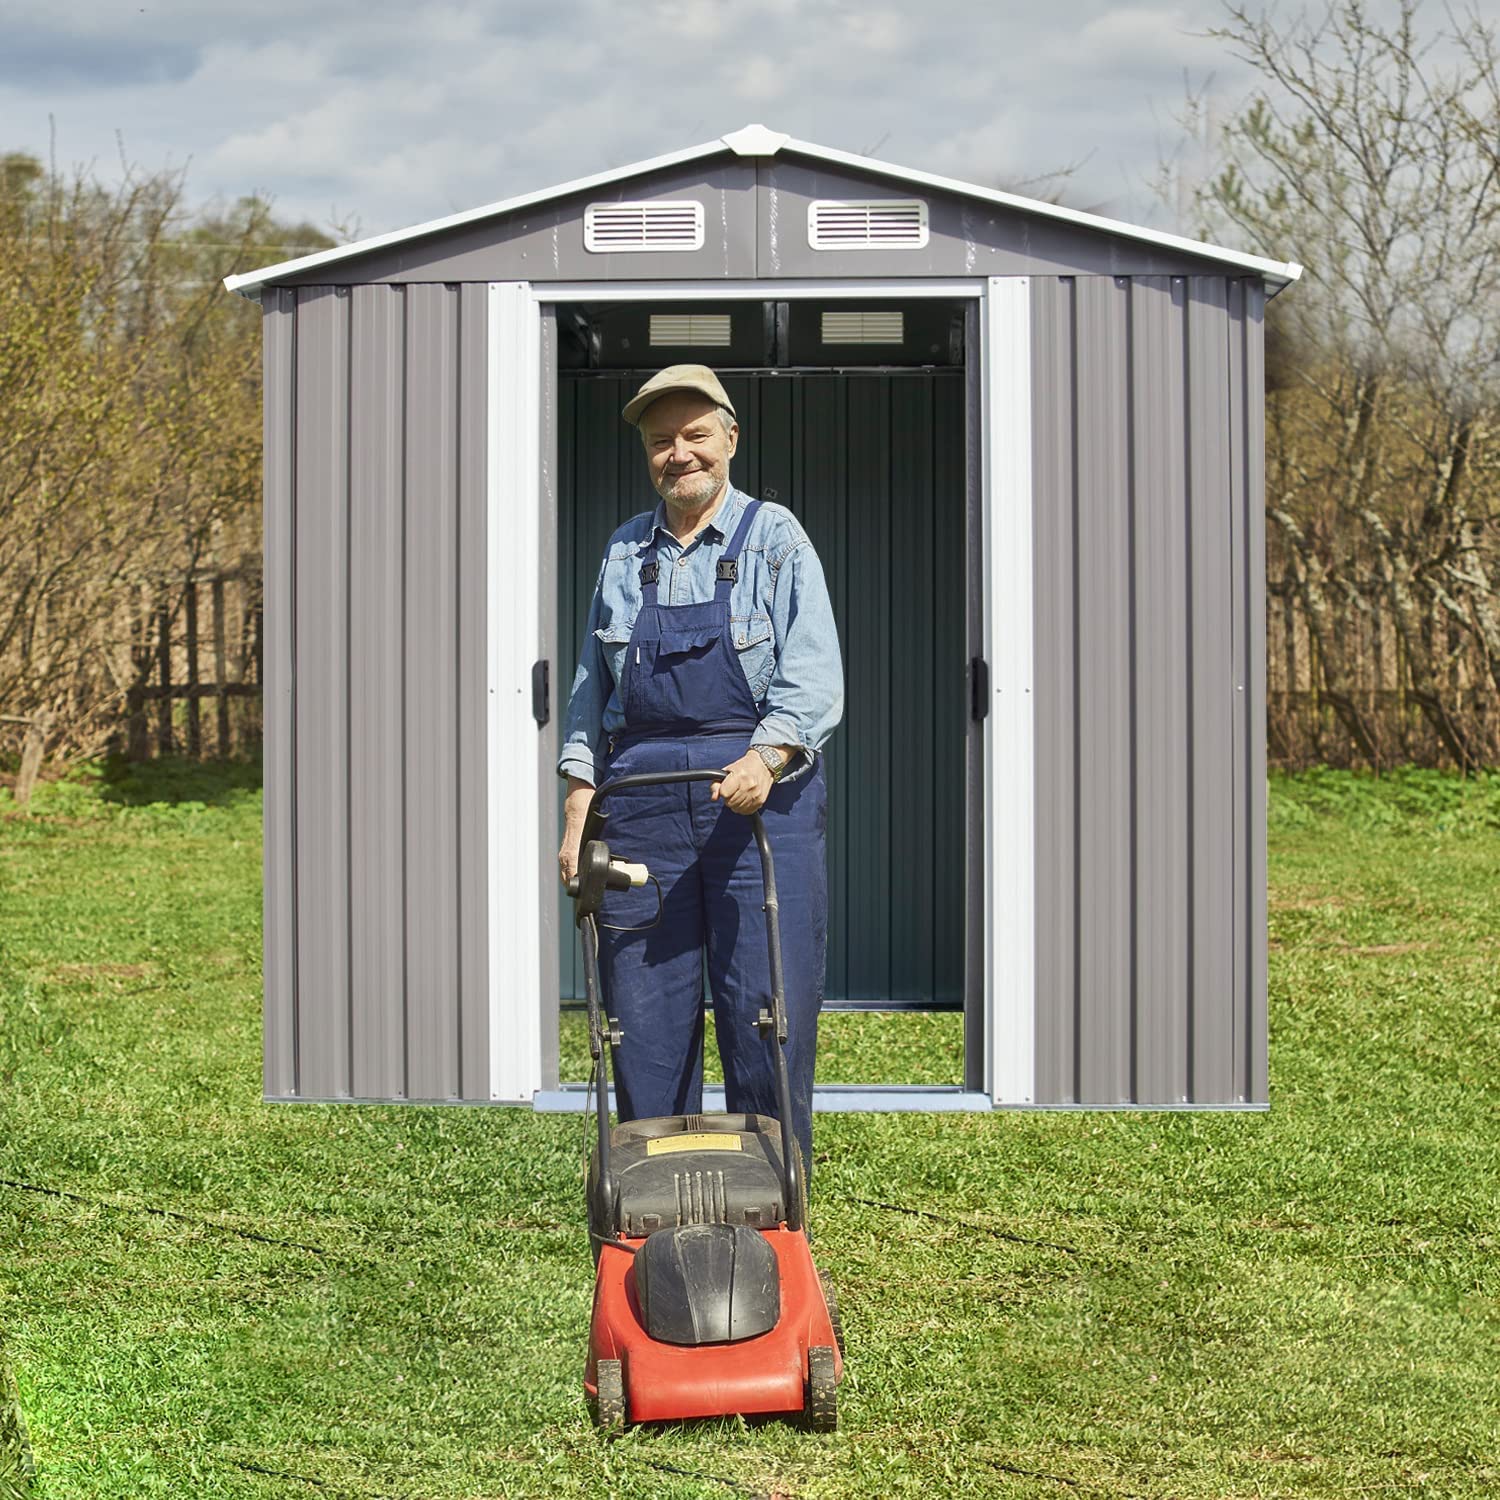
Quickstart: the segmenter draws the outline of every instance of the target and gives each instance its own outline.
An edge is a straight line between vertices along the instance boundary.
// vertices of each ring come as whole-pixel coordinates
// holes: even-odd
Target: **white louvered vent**
[[[904,331],[904,316],[901,310],[882,311],[823,311],[821,319],[821,339],[825,345],[875,344],[896,345],[902,344]]]
[[[656,251],[691,251],[703,248],[705,219],[703,203],[692,200],[589,204],[585,210],[584,235],[586,250],[598,253],[614,253]]]
[[[731,343],[731,317],[727,314],[690,313],[686,314],[651,314],[649,321],[649,341],[652,346],[677,346],[728,347]]]
[[[813,200],[808,207],[808,230],[810,247],[820,250],[857,249],[920,249],[928,244],[928,204],[922,200],[873,200],[867,201]]]

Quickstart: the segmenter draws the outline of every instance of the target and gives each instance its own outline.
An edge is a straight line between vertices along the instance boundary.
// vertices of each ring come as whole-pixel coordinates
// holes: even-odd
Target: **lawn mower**
[[[836,1387],[842,1376],[842,1344],[833,1292],[813,1264],[805,1225],[806,1195],[801,1155],[792,1131],[779,915],[772,856],[762,818],[750,816],[763,874],[771,992],[754,1025],[774,1054],[780,1119],[758,1114],[699,1114],[609,1123],[609,1058],[622,1039],[617,1020],[607,1017],[598,970],[599,912],[607,891],[643,886],[651,877],[646,866],[613,856],[604,838],[607,798],[624,789],[674,782],[723,780],[725,771],[707,769],[622,775],[597,788],[583,829],[577,876],[568,884],[582,941],[590,1049],[597,1076],[597,1132],[586,1185],[596,1281],[584,1386],[598,1425],[615,1429],[634,1423],[742,1414],[801,1414],[813,1430],[834,1430],[837,1419]]]

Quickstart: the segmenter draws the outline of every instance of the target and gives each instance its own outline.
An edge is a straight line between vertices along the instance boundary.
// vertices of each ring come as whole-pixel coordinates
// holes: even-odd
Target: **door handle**
[[[546,659],[541,659],[534,663],[532,670],[532,714],[539,727],[545,726],[550,721],[550,662]]]
[[[983,657],[971,657],[970,672],[970,698],[971,718],[975,721],[983,720],[988,715],[990,706],[990,680],[989,665]]]

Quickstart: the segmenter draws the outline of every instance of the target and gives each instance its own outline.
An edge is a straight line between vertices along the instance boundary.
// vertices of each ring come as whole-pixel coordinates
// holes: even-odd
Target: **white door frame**
[[[834,1086],[815,1089],[816,1109],[978,1109],[1034,1101],[1034,839],[1029,278],[553,283],[497,282],[489,286],[488,551],[488,799],[490,1096],[496,1102],[531,1102],[539,1109],[582,1109],[582,1091],[542,1089],[540,979],[542,826],[552,810],[531,806],[537,771],[530,688],[540,604],[536,569],[510,566],[506,559],[538,556],[541,437],[538,380],[541,308],[568,302],[605,302],[932,298],[977,300],[980,307],[983,625],[991,698],[983,729],[985,780],[985,1092],[898,1086]],[[708,1090],[705,1108],[723,1107]]]

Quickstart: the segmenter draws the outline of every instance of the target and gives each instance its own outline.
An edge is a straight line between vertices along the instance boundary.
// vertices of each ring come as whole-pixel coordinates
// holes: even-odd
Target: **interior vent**
[[[822,250],[855,249],[917,249],[928,244],[928,204],[922,200],[872,200],[868,201],[814,200],[808,208],[809,243],[812,248]]]
[[[821,318],[821,339],[825,345],[901,345],[904,335],[904,316],[901,310],[884,310],[880,311],[823,311]]]
[[[703,203],[691,200],[589,204],[585,210],[584,229],[585,249],[598,253],[613,253],[655,251],[691,251],[703,248],[705,219]]]
[[[651,314],[649,321],[649,341],[652,346],[677,346],[728,347],[731,343],[731,318],[729,314],[690,313],[686,314]]]

